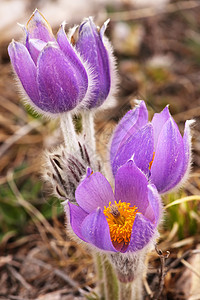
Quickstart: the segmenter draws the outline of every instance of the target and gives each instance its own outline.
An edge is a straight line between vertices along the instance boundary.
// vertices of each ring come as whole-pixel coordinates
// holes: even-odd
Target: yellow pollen
[[[154,160],[155,154],[155,152],[153,152],[153,155],[152,160],[149,164],[149,171],[151,168]]]
[[[130,203],[122,202],[121,203],[121,199],[118,204],[115,200],[115,204],[111,204],[111,202],[109,202],[109,206],[108,207],[104,207],[104,211],[103,212],[106,217],[109,226],[110,232],[110,234],[112,242],[122,243],[122,242],[127,245],[130,241],[132,230],[133,225],[136,215],[138,212],[138,210],[136,206],[130,207]]]

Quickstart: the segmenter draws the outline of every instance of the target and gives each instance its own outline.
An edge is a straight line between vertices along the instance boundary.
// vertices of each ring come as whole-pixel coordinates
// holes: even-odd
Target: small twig
[[[27,283],[23,277],[22,278],[21,274],[16,271],[13,267],[9,266],[7,266],[9,270],[12,274],[25,288],[29,290],[33,288],[32,287],[29,283]]]
[[[169,257],[170,253],[171,252],[167,251],[164,253],[163,254],[162,250],[158,249],[156,244],[155,249],[160,258],[161,263],[160,274],[159,284],[158,291],[154,293],[153,299],[156,300],[160,298],[163,289],[164,283],[164,279],[166,274],[165,265],[165,260]]]
[[[193,254],[200,254],[200,250],[190,250],[186,251],[180,258],[178,258],[169,265],[166,269],[166,273],[171,269],[175,268],[181,261],[182,260],[186,258],[187,256],[191,256]]]

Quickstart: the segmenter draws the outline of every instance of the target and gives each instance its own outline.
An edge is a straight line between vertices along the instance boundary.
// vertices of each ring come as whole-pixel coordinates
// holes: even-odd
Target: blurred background
[[[63,21],[67,21],[66,32],[73,24],[79,24],[83,18],[92,15],[100,27],[106,19],[111,18],[106,34],[112,42],[119,72],[119,87],[116,96],[117,102],[116,107],[98,114],[96,120],[97,143],[100,154],[105,158],[105,148],[114,127],[127,110],[134,106],[134,98],[145,100],[151,115],[163,109],[169,103],[170,110],[182,133],[186,119],[196,119],[193,129],[193,163],[190,179],[181,191],[163,197],[164,206],[180,198],[177,205],[166,208],[164,222],[160,228],[161,236],[158,247],[164,251],[168,250],[172,253],[166,261],[167,271],[161,299],[200,299],[200,255],[193,253],[200,248],[200,122],[200,1],[138,0],[19,0],[0,0],[0,300],[9,299],[27,299],[56,300],[85,299],[87,293],[97,285],[93,260],[88,251],[71,241],[66,232],[62,205],[51,194],[42,179],[43,157],[45,149],[53,149],[63,141],[56,120],[48,121],[36,115],[28,108],[23,105],[10,65],[7,49],[10,39],[21,40],[23,32],[18,23],[25,24],[36,7],[40,10],[51,25],[55,34]],[[155,251],[148,256],[149,263],[146,279],[144,279],[146,299],[151,299],[151,295],[158,285],[160,261]],[[90,299],[97,299],[94,294]]]

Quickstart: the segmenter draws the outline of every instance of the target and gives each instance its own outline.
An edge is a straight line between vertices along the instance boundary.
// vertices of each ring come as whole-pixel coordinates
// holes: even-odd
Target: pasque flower
[[[8,48],[9,55],[14,69],[26,93],[37,111],[49,114],[56,114],[72,110],[79,105],[79,107],[90,108],[100,106],[109,95],[111,84],[110,67],[111,58],[104,44],[104,33],[107,23],[104,24],[100,31],[96,27],[91,18],[86,19],[80,26],[79,29],[75,28],[71,30],[71,36],[67,37],[64,30],[64,24],[62,24],[58,32],[56,40],[48,23],[39,11],[35,11],[24,28],[26,36],[24,44],[19,42],[12,41]],[[78,37],[75,39],[73,35],[78,29]]]
[[[190,169],[191,153],[191,145],[190,126],[193,121],[186,121],[184,135],[182,137],[176,124],[169,112],[168,106],[160,113],[155,113],[152,121],[148,123],[148,112],[144,102],[142,100],[137,107],[127,113],[118,124],[114,132],[111,143],[110,152],[110,158],[113,175],[117,173],[118,168],[131,158],[147,177],[151,183],[155,185],[159,193],[165,193],[179,185],[187,178]]]
[[[70,220],[71,227],[75,234],[82,240],[102,250],[114,252],[134,252],[143,249],[154,237],[157,231],[156,227],[160,218],[161,210],[161,203],[159,195],[155,187],[149,183],[145,175],[140,171],[131,159],[118,170],[115,177],[115,193],[113,193],[111,186],[105,177],[99,172],[93,173],[89,168],[86,177],[80,184],[76,190],[75,195],[78,206],[72,203],[68,203],[65,210]]]

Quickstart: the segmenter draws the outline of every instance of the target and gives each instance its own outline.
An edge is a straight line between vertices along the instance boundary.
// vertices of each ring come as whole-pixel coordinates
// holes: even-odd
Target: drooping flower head
[[[131,160],[119,168],[115,177],[115,193],[113,193],[111,186],[104,176],[100,172],[92,173],[89,168],[86,178],[81,182],[77,189],[75,195],[78,206],[69,202],[66,208],[66,213],[70,220],[71,227],[75,234],[82,240],[102,250],[114,252],[134,252],[143,249],[146,245],[152,241],[157,231],[157,226],[161,213],[161,203],[160,198],[156,189],[153,185],[149,184],[145,175],[140,171],[132,160]]]
[[[131,158],[133,159],[135,163],[147,177],[156,187],[159,193],[165,193],[179,185],[187,178],[190,169],[191,153],[191,145],[190,126],[193,121],[186,121],[184,134],[182,138],[178,128],[167,107],[160,113],[155,113],[152,121],[148,123],[148,112],[144,102],[142,100],[137,107],[126,113],[115,129],[112,139],[110,151],[110,159],[113,175],[116,175],[118,169]]]
[[[76,40],[73,37],[73,29],[69,39],[66,35],[64,29],[64,24],[62,24],[58,32],[56,41],[50,26],[46,20],[38,10],[35,11],[24,28],[26,36],[24,44],[18,42],[12,41],[8,48],[8,50],[13,67],[22,85],[24,90],[31,101],[31,105],[38,111],[48,115],[61,113],[72,110],[76,107],[87,108],[93,108],[101,105],[109,95],[111,86],[110,65],[111,61],[110,56],[104,44],[104,32],[106,28],[106,22],[99,32],[91,18],[86,19],[80,26],[78,32],[78,36]]]

